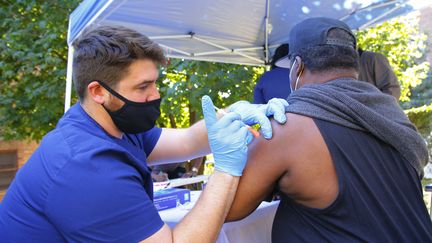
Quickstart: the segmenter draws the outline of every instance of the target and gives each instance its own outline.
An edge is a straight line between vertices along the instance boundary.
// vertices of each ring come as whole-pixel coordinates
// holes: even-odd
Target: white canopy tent
[[[148,36],[166,50],[166,57],[215,62],[220,62],[249,65],[267,65],[276,47],[288,41],[288,34],[292,26],[306,18],[324,16],[340,19],[345,22],[354,30],[365,28],[369,26],[418,9],[431,4],[431,0],[310,0],[217,0],[213,1],[201,0],[84,0],[70,16],[69,22],[68,39],[69,48],[66,91],[65,98],[65,112],[70,106],[72,83],[72,63],[73,51],[72,44],[80,35],[85,28],[91,25],[120,25],[134,29]]]

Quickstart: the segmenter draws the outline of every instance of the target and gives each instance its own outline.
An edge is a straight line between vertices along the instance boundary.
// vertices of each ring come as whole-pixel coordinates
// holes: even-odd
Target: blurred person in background
[[[387,58],[382,54],[374,52],[369,51],[365,51],[360,48],[358,49],[359,57],[359,75],[358,80],[368,82],[372,84],[384,93],[391,95],[397,99],[395,100],[399,100],[401,94],[400,85],[394,72]]]
[[[264,73],[257,82],[257,83],[254,89],[254,98],[253,103],[258,104],[266,104],[270,99],[275,98],[279,98],[286,99],[291,92],[289,74],[289,69],[287,68],[277,67],[275,64],[279,59],[287,55],[289,50],[289,44],[282,44],[276,49],[271,61],[271,70]]]

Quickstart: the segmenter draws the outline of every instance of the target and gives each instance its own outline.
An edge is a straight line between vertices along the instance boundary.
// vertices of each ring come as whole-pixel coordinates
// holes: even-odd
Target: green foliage
[[[425,105],[432,104],[432,73],[430,70],[428,78],[424,80],[421,84],[411,90],[411,93],[410,100],[411,101],[402,103],[402,107],[405,109],[412,107],[419,107]]]
[[[428,144],[428,146],[430,153],[429,155],[431,156],[432,148],[432,104],[428,105],[426,105],[419,107],[410,109],[405,111],[405,112],[409,118],[416,126],[420,133],[425,139]]]
[[[3,139],[21,139],[28,138],[37,140],[53,128],[63,113],[67,53],[66,40],[69,14],[78,4],[78,0],[39,1],[31,0],[22,0],[18,1],[0,1],[0,32],[1,36],[0,45],[1,54],[0,59],[0,134]]]
[[[63,112],[67,53],[66,39],[68,23],[68,15],[78,6],[79,0],[38,1],[34,0],[0,1],[0,33],[1,37],[0,44],[0,134],[3,139],[21,139],[28,138],[38,140],[56,125]],[[171,65],[161,71],[160,90],[163,97],[162,114],[159,125],[165,127],[187,127],[202,117],[200,103],[200,98],[206,94],[210,95],[218,107],[224,107],[238,100],[251,100],[256,79],[262,74],[264,68],[217,63],[176,60],[173,59]],[[417,64],[423,52],[425,36],[419,32],[413,19],[402,18],[385,23],[381,25],[358,32],[359,45],[365,49],[380,52],[388,57],[402,85],[402,101],[407,101],[410,93],[410,89],[418,85],[425,75],[429,67],[426,63]],[[431,87],[425,86],[426,92]]]
[[[420,107],[410,109],[405,111],[405,112],[409,118],[416,126],[420,133],[424,134],[429,133],[432,129],[432,104],[428,106],[425,105]]]
[[[419,31],[418,23],[420,18],[409,16],[394,19],[373,27],[360,31],[356,33],[358,44],[362,49],[381,53],[387,57],[401,85],[401,95],[400,99],[401,105],[405,110],[409,118],[416,126],[421,134],[428,144],[430,155],[432,152],[432,105],[431,101],[432,93],[432,83],[430,77],[427,80],[430,69],[430,64],[424,60],[424,53],[426,52],[427,36]]]
[[[2,36],[0,43],[1,50],[0,71],[1,76],[0,91],[0,134],[3,139],[28,139],[38,140],[49,131],[54,128],[63,111],[66,70],[67,50],[66,40],[68,23],[68,16],[78,4],[80,0],[43,1],[21,0],[0,3],[0,16],[2,20],[0,24],[0,32]],[[263,72],[263,68],[241,66],[237,65],[177,60],[172,60],[172,65],[163,70],[161,77],[160,88],[163,97],[162,108],[162,116],[159,122],[162,127],[186,127],[201,118],[200,97],[206,93],[211,96],[217,106],[223,107],[239,99],[251,100],[256,78]]]
[[[411,89],[422,83],[427,76],[430,66],[429,62],[419,62],[425,53],[427,36],[419,31],[418,23],[419,19],[416,17],[402,17],[388,21],[376,26],[363,30],[357,32],[356,35],[358,40],[358,44],[362,49],[381,53],[387,57],[401,85],[401,94],[400,101],[405,102],[410,101]]]
[[[256,67],[219,63],[202,62],[172,59],[170,64],[167,68],[163,70],[159,88],[163,99],[161,107],[162,113],[159,125],[165,127],[188,127],[202,117],[201,106],[201,96],[208,95],[212,98],[215,105],[222,108],[238,100],[252,100],[254,86],[257,78],[263,73],[264,69],[260,67]]]

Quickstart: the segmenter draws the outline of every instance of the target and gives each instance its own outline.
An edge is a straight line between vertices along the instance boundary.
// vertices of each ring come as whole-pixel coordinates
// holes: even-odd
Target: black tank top
[[[314,209],[299,204],[281,193],[282,198],[273,223],[272,242],[416,242],[432,242],[432,223],[423,200],[423,195],[419,177],[415,171],[394,148],[366,132],[351,129],[322,120],[314,119],[329,149],[337,173],[339,186],[339,194],[333,203],[325,209]]]

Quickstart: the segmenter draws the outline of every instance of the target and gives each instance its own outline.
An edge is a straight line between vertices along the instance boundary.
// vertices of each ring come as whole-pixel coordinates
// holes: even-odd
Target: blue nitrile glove
[[[252,141],[253,136],[242,121],[240,115],[235,113],[230,113],[225,115],[219,120],[217,120],[215,109],[212,101],[209,96],[202,96],[202,107],[204,118],[208,133],[209,144],[215,160],[215,169],[221,171],[222,171],[234,176],[241,176],[247,160],[248,143]]]
[[[272,130],[270,121],[268,117],[271,116],[279,123],[283,125],[286,121],[285,110],[289,105],[286,100],[277,98],[273,98],[266,104],[251,104],[247,101],[239,101],[235,103],[228,108],[229,111],[234,112],[240,115],[243,122],[248,125],[252,125],[259,124],[261,127],[261,131],[265,139],[270,139],[272,136]]]

